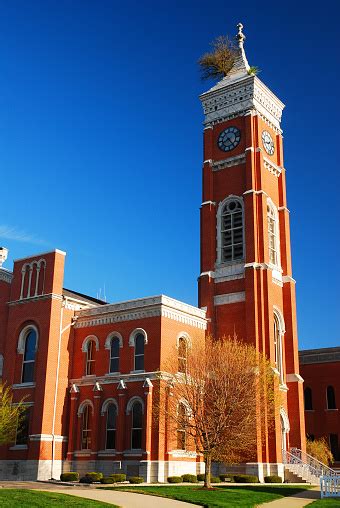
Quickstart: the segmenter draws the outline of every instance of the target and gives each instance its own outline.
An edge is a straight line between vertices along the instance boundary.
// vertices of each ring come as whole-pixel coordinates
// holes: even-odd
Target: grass
[[[27,508],[54,507],[57,505],[64,507],[81,508],[102,508],[107,507],[118,508],[114,505],[88,499],[84,499],[70,495],[60,494],[49,492],[34,491],[26,489],[0,489],[0,507],[8,508],[12,508],[15,506],[22,508]]]
[[[325,508],[329,507],[334,508],[340,508],[340,499],[332,498],[326,498],[328,499],[324,499],[316,501],[308,505],[316,508],[321,507],[325,507]]]
[[[249,486],[227,486],[215,487],[212,491],[203,490],[201,486],[196,485],[194,486],[160,486],[154,487],[150,486],[116,487],[106,487],[107,490],[124,490],[130,492],[153,495],[170,498],[203,506],[207,508],[233,508],[238,507],[249,508],[257,506],[259,504],[275,500],[301,492],[307,488],[305,487],[300,488],[284,485],[273,486],[267,485]]]

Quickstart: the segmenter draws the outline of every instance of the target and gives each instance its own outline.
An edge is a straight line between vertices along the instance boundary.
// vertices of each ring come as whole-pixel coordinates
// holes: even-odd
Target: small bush
[[[129,477],[129,482],[132,484],[139,484],[144,482],[144,478],[139,476]]]
[[[110,478],[112,478],[114,483],[125,482],[126,480],[126,474],[118,473],[120,474],[114,474],[110,475]]]
[[[168,483],[181,483],[182,481],[182,477],[178,476],[171,476],[167,478]]]
[[[104,477],[99,481],[103,484],[113,484],[115,483],[111,476],[107,477]]]
[[[235,475],[234,477],[234,481],[237,483],[258,483],[259,481],[257,476],[253,475],[246,475],[241,474],[239,475]]]
[[[211,483],[221,483],[221,481],[219,477],[211,477],[210,479]]]
[[[205,477],[205,476],[204,472],[203,474],[198,474],[197,477],[197,481],[204,481]]]
[[[83,483],[90,484],[94,482],[92,479],[86,476],[82,477],[81,477],[79,481],[81,483]]]
[[[192,474],[186,474],[182,475],[182,482],[189,483],[196,483],[197,481],[197,476]]]
[[[224,474],[220,474],[219,477],[222,482],[230,481],[232,482],[236,481],[234,479],[234,475],[225,473]]]
[[[90,472],[86,473],[85,477],[89,478],[93,481],[91,482],[100,482],[103,477],[103,474],[98,472]]]
[[[60,480],[63,481],[79,481],[79,473],[77,472],[65,472],[67,473],[62,473],[60,476]]]
[[[265,476],[264,478],[264,482],[267,483],[282,483],[282,477],[276,475],[273,475],[269,476]]]

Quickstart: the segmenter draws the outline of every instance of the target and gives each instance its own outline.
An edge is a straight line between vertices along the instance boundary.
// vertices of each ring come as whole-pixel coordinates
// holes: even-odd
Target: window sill
[[[144,373],[146,372],[144,368],[143,370],[132,370],[131,369],[130,374],[137,374]]]
[[[118,376],[122,374],[118,371],[116,372],[109,372],[104,375],[106,376]]]
[[[305,409],[305,412],[312,413],[316,412],[315,411],[314,409]]]
[[[86,375],[82,376],[82,379],[94,379],[96,378],[96,374],[92,374],[90,375]]]
[[[12,389],[17,389],[34,388],[36,386],[35,382],[27,382],[25,383],[20,383],[14,384],[12,385]]]
[[[9,450],[13,451],[22,450],[26,450],[28,449],[28,445],[24,445],[25,444],[21,445],[15,445],[9,448]]]
[[[333,412],[334,410],[334,412],[338,411],[338,408],[334,408],[332,409],[326,408],[325,411]]]

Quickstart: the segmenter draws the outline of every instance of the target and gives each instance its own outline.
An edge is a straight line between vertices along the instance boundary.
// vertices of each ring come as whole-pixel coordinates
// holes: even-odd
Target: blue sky
[[[260,77],[286,105],[283,118],[288,189],[288,204],[291,211],[293,274],[297,281],[298,317],[300,348],[340,345],[338,321],[339,305],[339,162],[339,43],[337,22],[340,15],[340,2],[325,0],[322,5],[288,0],[278,3],[200,1],[33,0],[0,1],[0,146],[1,192],[0,243],[10,248],[9,269],[12,259],[54,248],[67,250],[65,286],[95,296],[105,284],[108,301],[116,301],[163,293],[193,304],[197,303],[197,277],[199,273],[199,206],[201,202],[202,124],[203,117],[198,97],[209,85],[201,82],[196,62],[214,37],[223,34],[235,35],[239,20],[245,25],[247,60],[261,69]]]

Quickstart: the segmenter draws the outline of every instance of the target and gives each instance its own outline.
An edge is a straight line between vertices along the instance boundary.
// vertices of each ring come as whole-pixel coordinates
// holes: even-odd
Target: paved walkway
[[[301,492],[292,496],[287,497],[267,503],[260,505],[261,507],[272,508],[300,508],[306,506],[316,500],[320,498],[320,487],[313,487],[312,489]]]
[[[104,490],[88,487],[78,487],[57,486],[53,484],[36,482],[5,482],[0,482],[0,487],[5,488],[14,488],[18,489],[22,488],[53,492],[75,496],[104,502],[124,508],[140,508],[144,506],[148,508],[159,508],[160,504],[164,508],[197,508],[197,505],[170,499],[153,496],[139,494],[120,491],[114,491]]]

